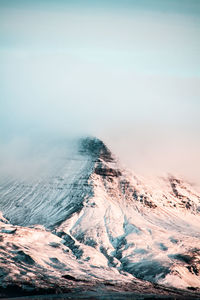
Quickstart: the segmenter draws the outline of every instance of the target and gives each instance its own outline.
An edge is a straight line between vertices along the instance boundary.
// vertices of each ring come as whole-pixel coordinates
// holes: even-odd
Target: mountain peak
[[[150,184],[141,178],[121,168],[109,149],[100,139],[93,137],[85,137],[75,142],[71,153],[65,152],[66,145],[58,145],[63,156],[60,160],[57,154],[53,157],[54,165],[53,171],[44,178],[33,181],[8,180],[1,182],[0,197],[0,209],[9,222],[7,222],[0,213],[0,239],[4,248],[2,269],[6,272],[1,279],[4,285],[8,286],[11,280],[11,275],[15,274],[11,266],[17,271],[18,277],[13,277],[12,281],[19,285],[27,280],[33,284],[43,288],[50,286],[55,279],[59,288],[63,286],[70,287],[74,280],[84,286],[86,281],[94,285],[112,280],[113,287],[117,284],[123,283],[127,285],[136,279],[143,284],[148,284],[148,293],[152,292],[153,284],[159,284],[157,292],[162,294],[165,290],[162,285],[185,289],[184,294],[189,289],[193,291],[199,291],[200,281],[200,250],[199,246],[200,234],[200,209],[200,195],[191,188],[185,181],[171,175]],[[43,269],[44,281],[33,281]],[[24,267],[24,263],[28,271],[24,276]],[[47,274],[49,281],[46,283]],[[141,290],[147,292],[146,288]]]
[[[80,153],[89,155],[96,160],[97,159],[102,159],[106,162],[110,162],[114,161],[114,158],[111,152],[108,148],[104,143],[104,142],[99,139],[95,137],[85,137],[87,138],[82,138],[80,141]]]

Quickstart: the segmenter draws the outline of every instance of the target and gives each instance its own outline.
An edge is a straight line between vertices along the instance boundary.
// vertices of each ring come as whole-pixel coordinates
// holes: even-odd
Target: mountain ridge
[[[74,289],[74,282],[79,282],[81,286],[87,285],[89,280],[93,285],[98,283],[109,282],[113,284],[113,288],[120,282],[131,286],[134,281],[147,286],[147,290],[157,292],[153,285],[157,284],[163,287],[157,290],[158,294],[164,293],[164,287],[175,288],[184,289],[184,293],[188,293],[186,289],[200,291],[200,251],[199,247],[200,231],[199,223],[200,213],[200,195],[187,184],[181,180],[172,176],[160,179],[162,184],[158,183],[158,188],[152,187],[144,182],[141,178],[122,168],[116,158],[101,140],[91,137],[79,139],[70,161],[63,161],[55,168],[59,170],[54,175],[35,183],[29,183],[28,188],[21,182],[1,184],[0,207],[5,217],[1,216],[1,223],[0,238],[2,239],[1,266],[3,273],[1,285],[7,287],[10,282],[23,284],[33,282],[33,288],[47,288],[52,285],[52,275],[58,286],[69,286]],[[8,267],[7,257],[13,267]],[[37,278],[36,274],[38,270],[42,275]],[[6,221],[7,215],[10,222]]]

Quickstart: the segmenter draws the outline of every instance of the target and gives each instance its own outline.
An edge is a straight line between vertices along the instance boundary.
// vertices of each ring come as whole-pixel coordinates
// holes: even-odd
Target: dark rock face
[[[15,261],[21,263],[29,264],[33,264],[35,263],[33,259],[32,259],[30,255],[26,254],[24,251],[20,250],[16,252],[18,253],[17,254],[14,258]]]
[[[199,213],[199,207],[192,201],[191,196],[193,197],[193,196],[199,201],[200,201],[200,197],[195,193],[188,188],[188,187],[182,180],[178,179],[171,175],[168,179],[171,187],[171,194],[174,196],[179,200],[178,205],[178,206],[186,209],[191,211],[195,213]]]
[[[199,276],[200,272],[200,249],[194,248],[195,249],[191,249],[189,252],[184,254],[180,253],[172,255],[169,255],[169,257],[170,257],[181,262],[185,264],[186,268],[190,271],[189,272],[198,276]]]
[[[67,274],[65,275],[64,275],[61,277],[71,281],[80,282],[84,282],[84,280],[82,280],[78,279],[73,276]]]
[[[95,169],[95,171],[94,169],[95,174],[100,175],[104,177],[110,176],[113,177],[117,177],[121,176],[121,172],[118,170],[111,168],[106,167],[106,166],[104,167],[100,164],[98,164]]]
[[[111,162],[114,160],[111,152],[103,142],[97,138],[92,137],[89,137],[81,139],[80,144],[80,153],[89,155],[95,159],[101,158],[102,159],[106,162]]]
[[[140,279],[145,280],[152,282],[155,282],[155,278],[158,277],[163,278],[168,274],[170,273],[170,268],[167,266],[162,265],[159,261],[153,260],[144,259],[144,260],[140,262],[136,262],[131,265],[127,262],[129,261],[125,259],[123,262],[123,265],[124,269],[135,276]]]
[[[92,157],[95,163],[94,173],[103,177],[104,178],[108,179],[114,177],[118,177],[122,175],[121,171],[115,168],[110,167],[108,164],[110,162],[115,162],[111,152],[103,142],[96,138],[89,137],[82,139],[80,143],[80,153]]]

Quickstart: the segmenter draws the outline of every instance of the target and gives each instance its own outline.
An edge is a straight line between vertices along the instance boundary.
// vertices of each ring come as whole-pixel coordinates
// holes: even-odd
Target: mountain
[[[2,288],[2,296],[7,295],[68,292],[77,294],[79,290],[90,292],[96,290],[96,298],[99,291],[139,294],[172,297],[188,299],[200,299],[200,194],[188,183],[172,175],[160,177],[153,181],[148,181],[121,167],[116,158],[101,140],[91,137],[86,137],[73,142],[73,146],[62,144],[63,150],[61,156],[52,158],[48,172],[31,179],[1,176],[0,185],[0,209],[2,213],[0,217],[0,284]]]

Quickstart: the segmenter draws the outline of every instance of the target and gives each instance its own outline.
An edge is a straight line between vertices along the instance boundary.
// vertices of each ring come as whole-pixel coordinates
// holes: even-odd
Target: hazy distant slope
[[[89,155],[81,155],[79,150],[80,146],[80,141],[73,141],[73,147],[69,142],[59,146],[63,148],[62,157],[56,157],[57,152],[51,157],[50,157],[48,173],[43,174],[42,176],[38,175],[28,179],[24,176],[19,179],[15,177],[13,178],[2,178],[0,189],[0,208],[12,224],[20,225],[24,226],[36,224],[42,224],[48,227],[62,221],[74,212],[81,209],[85,195],[89,193],[89,187],[87,184],[88,179],[93,169],[94,163]]]

